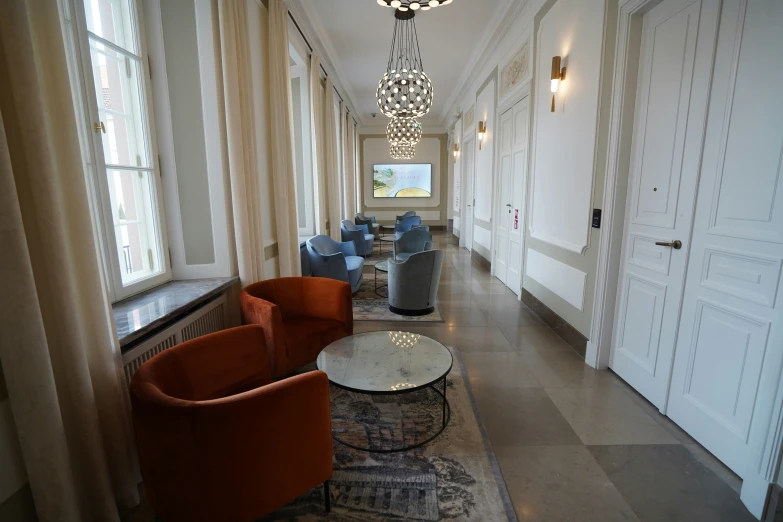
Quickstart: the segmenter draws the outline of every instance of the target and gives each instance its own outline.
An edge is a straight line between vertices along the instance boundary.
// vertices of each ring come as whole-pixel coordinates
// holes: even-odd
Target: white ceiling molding
[[[356,94],[350,86],[342,80],[348,77],[332,58],[335,54],[334,47],[320,21],[320,17],[313,10],[312,3],[304,2],[300,0],[286,0],[290,10],[302,30],[326,69],[332,76],[333,83],[347,104],[349,111],[356,119],[360,126],[365,124],[360,113],[353,109],[358,106],[355,102]]]
[[[439,114],[442,122],[457,110],[454,106],[463,100],[476,77],[487,64],[492,54],[526,7],[530,4],[530,0],[511,0],[505,9],[499,11],[500,15],[493,19],[493,23],[489,25],[489,29],[482,37],[458,82],[460,87],[455,90]]]

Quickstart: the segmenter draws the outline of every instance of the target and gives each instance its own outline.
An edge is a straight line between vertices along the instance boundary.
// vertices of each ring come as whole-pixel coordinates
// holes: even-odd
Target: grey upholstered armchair
[[[379,237],[380,225],[376,222],[376,218],[373,216],[365,216],[361,213],[356,213],[354,221],[356,225],[367,225],[369,232],[373,234],[377,238]]]
[[[334,279],[350,283],[353,294],[358,292],[361,287],[363,263],[363,258],[357,256],[354,241],[338,243],[326,235],[319,235],[307,240],[307,248],[313,276]]]
[[[420,228],[416,228],[403,233],[399,238],[394,240],[393,245],[393,259],[398,260],[405,260],[413,254],[419,252],[427,251],[432,249],[432,235],[426,230]]]
[[[348,219],[341,221],[341,237],[343,242],[352,241],[355,243],[357,255],[364,256],[371,255],[374,241],[374,235],[369,233],[366,225],[356,225]]]
[[[409,217],[415,216],[416,215],[416,211],[408,211],[403,214],[404,215],[398,216],[396,216],[396,221],[394,222],[398,223]]]
[[[444,255],[443,250],[431,250],[412,254],[405,261],[389,261],[388,290],[389,310],[396,314],[409,316],[426,315],[434,310]]]
[[[421,226],[421,217],[417,216],[410,216],[399,222],[395,226],[395,238],[399,238],[403,233],[408,231],[417,226]]]

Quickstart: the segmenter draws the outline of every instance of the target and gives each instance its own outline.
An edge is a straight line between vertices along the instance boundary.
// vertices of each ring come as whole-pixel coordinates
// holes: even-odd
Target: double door
[[[665,0],[646,13],[643,18],[622,258],[610,367],[742,478],[753,472],[754,454],[766,439],[783,363],[783,315],[780,279],[783,248],[783,105],[778,101],[783,69],[768,67],[762,82],[754,71],[775,60],[783,46],[783,4],[774,0],[710,2],[706,0]]]
[[[500,177],[497,196],[496,217],[497,222],[493,268],[494,275],[518,295],[521,291],[524,232],[525,199],[528,133],[528,98],[525,97],[501,115],[500,124],[500,149],[499,153]]]

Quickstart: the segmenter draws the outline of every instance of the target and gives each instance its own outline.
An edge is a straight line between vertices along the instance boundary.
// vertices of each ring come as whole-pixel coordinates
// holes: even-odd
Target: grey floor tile
[[[579,521],[622,522],[639,520],[603,471],[584,446],[567,446],[494,447],[519,522],[572,522]]]
[[[535,388],[504,388],[481,386],[472,386],[490,441],[492,445],[524,446],[529,445],[577,445],[581,443],[579,438],[553,403],[544,390]]]
[[[496,326],[479,327],[465,326],[451,327],[442,323],[434,323],[440,326],[420,327],[415,327],[417,332],[430,336],[447,345],[457,347],[462,353],[473,352],[514,352],[508,342]]]
[[[527,367],[522,358],[516,353],[510,353],[469,352],[461,355],[464,362],[472,387],[485,386],[505,388],[540,388],[541,386]]]
[[[741,479],[700,444],[697,443],[683,444],[693,455],[699,462],[709,469],[722,480],[738,495],[740,494],[742,483]]]
[[[531,312],[526,309],[518,314],[530,320],[524,321],[504,323],[499,325],[504,335],[514,347],[523,350],[547,351],[556,350],[565,350],[574,351],[569,345]],[[492,314],[491,317],[494,322],[495,318]]]
[[[583,359],[570,348],[559,350],[519,350],[518,352],[541,384],[547,388],[586,387],[612,386],[618,378],[612,373],[606,370],[596,370],[586,365]]]
[[[682,445],[623,445],[619,446],[587,446],[590,452],[624,498],[641,520],[653,522],[750,522],[756,520],[747,510],[739,499],[738,494],[714,473],[695,458],[691,452]]]
[[[648,415],[623,392],[615,386],[601,386],[599,387],[547,388],[546,391],[559,410],[567,420],[584,444],[606,445],[625,444],[678,444],[677,440]]]

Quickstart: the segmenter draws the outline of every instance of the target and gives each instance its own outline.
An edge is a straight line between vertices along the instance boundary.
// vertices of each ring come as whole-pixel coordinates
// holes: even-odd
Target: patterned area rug
[[[443,322],[444,320],[439,302],[436,302],[433,312],[429,314],[420,316],[407,316],[395,314],[389,310],[387,291],[388,278],[386,273],[373,270],[373,273],[364,273],[361,288],[353,298],[353,315],[355,321],[387,321],[410,322]]]
[[[437,439],[420,448],[401,453],[379,454],[354,450],[334,441],[335,465],[331,483],[332,513],[324,513],[323,487],[316,488],[287,506],[266,517],[261,521],[313,521],[357,522],[414,520],[419,521],[466,521],[489,522],[517,520],[496,461],[482,424],[457,350],[453,348],[454,366],[447,379],[447,395],[451,408],[450,423]],[[353,393],[331,386],[332,423],[341,438],[358,446],[381,447],[425,440],[441,425],[441,397],[429,389],[398,396],[377,396]]]

